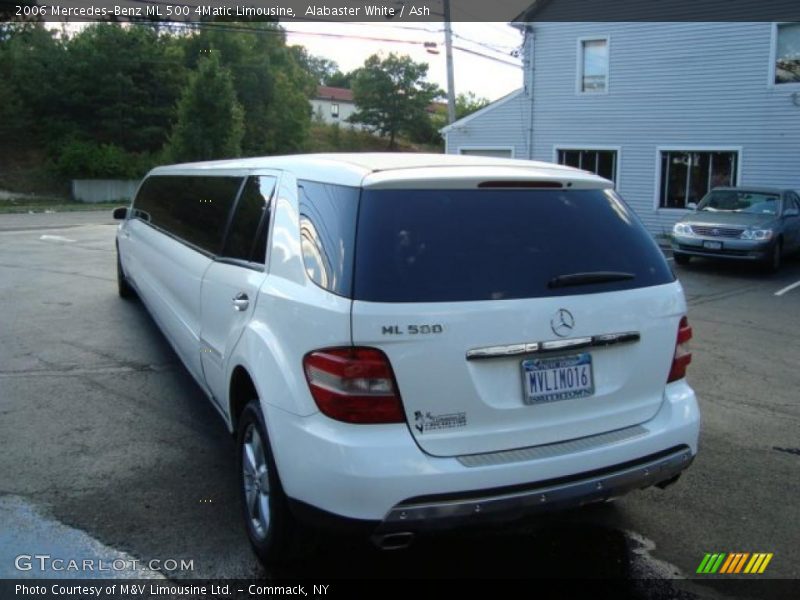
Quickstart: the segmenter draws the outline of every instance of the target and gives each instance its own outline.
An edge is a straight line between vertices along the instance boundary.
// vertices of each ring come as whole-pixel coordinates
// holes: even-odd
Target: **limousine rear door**
[[[201,329],[200,295],[203,276],[221,247],[224,231],[236,198],[244,182],[242,175],[230,172],[209,175],[193,170],[182,172],[173,170],[150,176],[143,183],[134,202],[132,217],[127,224],[122,252],[126,255],[136,287],[152,315],[194,378],[202,383],[203,375],[198,349],[198,341]]]
[[[265,258],[273,195],[277,183],[278,171],[248,177],[234,210],[227,231],[222,252],[207,269],[201,287],[201,306],[202,322],[200,357],[207,386],[222,409],[228,384],[226,374],[227,361],[252,314],[260,287],[265,277]]]

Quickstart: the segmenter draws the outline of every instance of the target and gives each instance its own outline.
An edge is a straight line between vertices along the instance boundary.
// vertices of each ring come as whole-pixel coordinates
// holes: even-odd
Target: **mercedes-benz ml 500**
[[[346,154],[261,158],[158,167],[147,175],[130,207],[116,210],[119,288],[122,297],[137,294],[238,440],[238,469],[245,525],[250,541],[262,561],[283,557],[305,524],[353,526],[367,532],[383,547],[405,546],[415,533],[607,500],[636,489],[674,482],[697,452],[699,417],[695,394],[686,381],[691,333],[683,291],[656,244],[608,181],[583,171],[545,163],[461,156],[377,154]]]

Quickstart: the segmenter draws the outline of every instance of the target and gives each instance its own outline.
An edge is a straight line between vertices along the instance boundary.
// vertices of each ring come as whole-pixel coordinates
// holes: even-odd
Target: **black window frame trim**
[[[298,227],[299,240],[301,244],[301,250],[300,255],[303,262],[303,271],[307,280],[319,289],[338,297],[350,300],[354,300],[355,263],[355,252],[357,247],[358,231],[358,227],[361,205],[361,200],[364,189],[363,185],[355,185],[335,183],[328,181],[306,178],[296,177],[295,181],[297,193]],[[325,186],[331,186],[350,189],[356,194],[354,217],[355,221],[353,227],[353,244],[352,246],[354,254],[350,268],[350,284],[345,290],[340,292],[324,287],[312,279],[306,270],[305,259],[302,249],[302,224],[303,214],[300,209],[301,199],[301,190],[305,182]]]
[[[195,174],[181,173],[155,173],[147,175],[140,184],[129,209],[126,220],[137,220],[155,230],[218,263],[237,266],[259,272],[267,272],[266,266],[269,258],[269,243],[271,236],[271,223],[274,219],[270,220],[264,264],[225,256],[221,254],[226,246],[233,217],[238,206],[247,181],[251,177],[263,176],[275,178],[275,185],[270,204],[279,190],[282,173],[281,169],[270,173],[264,173],[262,169],[253,171],[233,175],[229,172],[221,173],[199,173]],[[150,178],[161,176],[190,177],[242,177],[241,182],[232,203],[226,222],[219,253],[214,253],[200,247],[136,214],[138,212],[135,206],[136,197],[144,183]],[[264,220],[268,211],[266,210],[259,223],[256,238],[263,232]],[[253,248],[251,246],[251,258]]]
[[[253,177],[271,177],[276,181],[267,204],[267,208],[262,215],[249,251],[249,255],[252,260],[257,240],[264,231],[265,221],[269,215],[269,221],[265,224],[268,228],[265,252],[264,264],[251,260],[246,260],[225,256],[221,254],[215,256],[215,261],[244,267],[257,271],[265,272],[270,253],[270,242],[272,231],[272,223],[275,219],[271,219],[273,204],[281,182],[282,171],[277,170],[272,173],[264,173],[263,170],[257,170],[261,172],[252,172],[244,176],[243,181],[230,212],[222,242],[221,251],[224,251],[227,245],[234,216],[241,200],[248,180]]]

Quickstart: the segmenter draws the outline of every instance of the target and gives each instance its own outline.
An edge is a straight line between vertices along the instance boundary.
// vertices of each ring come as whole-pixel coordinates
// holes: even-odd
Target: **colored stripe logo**
[[[745,553],[706,553],[696,571],[699,574],[759,574],[764,573],[773,556],[773,553]]]

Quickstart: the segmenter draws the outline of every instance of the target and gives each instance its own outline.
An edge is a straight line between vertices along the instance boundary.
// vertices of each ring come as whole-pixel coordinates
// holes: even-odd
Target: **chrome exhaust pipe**
[[[376,547],[382,550],[400,550],[408,548],[412,543],[414,539],[414,533],[410,532],[398,532],[394,533],[382,534],[372,536],[372,540]]]

